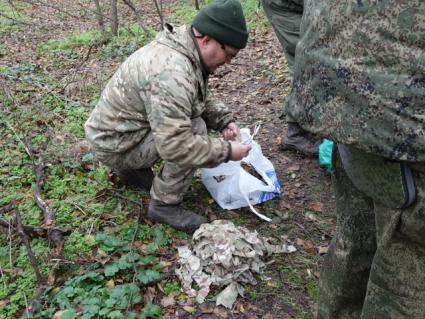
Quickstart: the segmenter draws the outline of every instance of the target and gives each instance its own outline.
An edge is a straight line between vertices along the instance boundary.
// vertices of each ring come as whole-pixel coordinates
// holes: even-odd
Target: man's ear
[[[208,36],[204,36],[201,38],[200,39],[199,43],[202,48],[203,46],[203,48],[207,46],[212,39],[212,38]]]

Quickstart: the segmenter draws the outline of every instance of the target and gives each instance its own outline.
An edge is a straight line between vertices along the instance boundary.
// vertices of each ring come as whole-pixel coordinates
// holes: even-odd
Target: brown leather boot
[[[317,157],[319,152],[319,147],[321,140],[316,138],[315,136],[304,130],[296,123],[288,123],[288,127],[287,134],[283,140],[281,145],[281,149],[286,150],[294,150],[299,152],[307,156],[313,157]]]
[[[137,187],[149,191],[152,186],[152,183],[154,178],[154,174],[151,168],[143,168],[139,169],[117,170],[116,173],[120,178],[125,185]]]
[[[182,207],[182,204],[167,204],[163,202],[156,200],[151,199],[149,206],[147,215],[148,219],[154,222],[165,224],[167,224],[177,229],[188,233],[192,233],[199,228],[201,224],[208,222],[206,218],[195,213]]]

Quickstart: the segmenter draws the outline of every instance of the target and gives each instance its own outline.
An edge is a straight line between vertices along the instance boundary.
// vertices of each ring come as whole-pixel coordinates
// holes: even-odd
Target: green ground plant
[[[148,33],[146,34],[143,28],[138,25],[132,25],[124,27],[119,27],[118,36],[110,38],[106,43],[107,44],[101,46],[100,55],[100,59],[112,59],[119,58],[123,59],[145,44],[156,35],[154,29],[147,29]],[[98,43],[102,43],[104,40],[104,35],[98,30],[92,30],[88,31],[74,33],[64,38],[58,39],[51,39],[47,43],[38,45],[38,52],[43,55],[52,55],[55,57],[63,59],[81,59],[82,57],[78,49],[87,48]]]

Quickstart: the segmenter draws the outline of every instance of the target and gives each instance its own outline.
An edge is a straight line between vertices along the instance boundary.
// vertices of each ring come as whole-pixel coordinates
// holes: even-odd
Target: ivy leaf
[[[166,246],[172,242],[172,241],[164,230],[159,226],[158,226],[153,229],[153,233],[154,241],[158,246],[158,247],[162,247]]]
[[[76,317],[76,313],[75,309],[71,309],[62,314],[61,319],[75,319]]]
[[[120,309],[124,309],[128,308],[141,301],[140,290],[135,284],[124,284],[110,289],[110,294],[108,300],[106,300],[106,306],[110,308]]]
[[[142,256],[139,260],[139,262],[144,263],[142,264],[147,265],[157,263],[157,259],[153,256],[149,255],[145,256]]]
[[[84,308],[84,312],[89,314],[93,314],[93,315],[98,313],[100,309],[100,302],[99,298],[93,297],[95,298],[89,298],[83,301]]]
[[[145,284],[156,280],[160,278],[160,274],[158,271],[149,269],[147,270],[143,270],[138,273],[137,277],[139,281]]]
[[[128,269],[132,267],[132,264],[128,255],[122,255],[118,262],[118,266],[120,270],[123,270]]]
[[[158,306],[150,303],[146,305],[146,307],[142,310],[144,311],[141,317],[141,319],[154,318],[160,318],[161,312],[161,308]]]
[[[120,269],[116,262],[112,264],[108,265],[105,267],[104,274],[109,277],[115,275]]]
[[[118,310],[115,310],[113,311],[108,314],[108,318],[113,319],[125,319],[126,317],[122,312]]]
[[[128,243],[112,235],[104,233],[101,233],[96,235],[96,241],[99,242],[100,246],[101,249],[107,252],[110,252],[115,250],[118,248],[125,246]]]

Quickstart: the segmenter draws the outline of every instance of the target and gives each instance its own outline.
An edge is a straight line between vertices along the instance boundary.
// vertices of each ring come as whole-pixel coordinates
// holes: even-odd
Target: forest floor
[[[17,203],[24,224],[42,226],[42,214],[34,199],[33,191],[37,183],[32,167],[43,154],[36,149],[49,142],[43,155],[46,166],[40,193],[56,213],[56,225],[74,230],[66,241],[63,254],[54,260],[51,245],[38,238],[31,241],[42,274],[49,284],[42,307],[45,312],[39,318],[65,318],[64,311],[74,306],[74,317],[90,316],[74,295],[67,295],[68,304],[53,296],[64,287],[71,287],[70,279],[88,272],[94,263],[99,274],[103,265],[115,259],[106,256],[105,240],[97,234],[111,234],[122,240],[135,229],[137,214],[130,200],[143,200],[145,205],[150,198],[147,193],[125,187],[94,159],[85,147],[82,127],[106,82],[120,64],[137,46],[138,41],[91,47],[84,37],[75,40],[75,45],[61,46],[59,42],[75,33],[97,29],[97,21],[87,1],[74,2],[61,0],[50,4],[40,1],[31,1],[32,5],[16,3],[16,7],[4,12],[22,23],[4,23],[1,30],[0,61],[1,185],[0,207],[5,207],[13,201]],[[244,297],[239,297],[232,310],[215,306],[212,292],[204,304],[198,304],[179,291],[177,278],[170,276],[156,284],[142,286],[140,291],[143,301],[123,307],[138,314],[148,303],[160,305],[163,318],[312,318],[316,308],[320,266],[332,235],[334,224],[334,202],[330,186],[330,176],[319,165],[318,158],[308,158],[291,151],[282,151],[279,146],[286,131],[285,119],[281,117],[282,102],[290,89],[290,81],[282,52],[276,37],[261,12],[250,6],[250,43],[231,63],[220,68],[210,79],[210,90],[234,112],[241,127],[252,127],[261,122],[261,128],[255,139],[261,146],[264,154],[274,164],[282,189],[281,197],[256,207],[259,211],[273,219],[271,223],[260,220],[246,208],[229,212],[218,207],[204,188],[199,178],[195,179],[184,202],[211,219],[227,219],[260,234],[295,246],[298,250],[291,254],[275,254],[268,260],[265,273],[269,280],[259,280],[256,286],[247,285]],[[3,286],[0,290],[0,318],[13,318],[24,314],[25,307],[33,299],[35,288],[39,284],[19,236],[3,226],[0,238],[0,267]],[[145,223],[130,246],[142,248],[155,241],[157,249],[149,250],[166,268],[176,261],[177,245],[190,241],[184,234]],[[191,6],[178,0],[167,2],[163,14],[176,24],[187,19],[182,12]],[[159,20],[152,1],[139,2],[144,26],[159,30]],[[120,21],[135,20],[131,11],[120,3]],[[125,282],[125,274],[107,280],[108,288]],[[32,159],[26,148],[32,140],[35,151]],[[112,311],[98,318],[113,318]],[[164,303],[165,296],[172,296],[173,302]],[[15,218],[11,212],[0,217]],[[2,1],[0,8],[8,5],[8,1]]]

